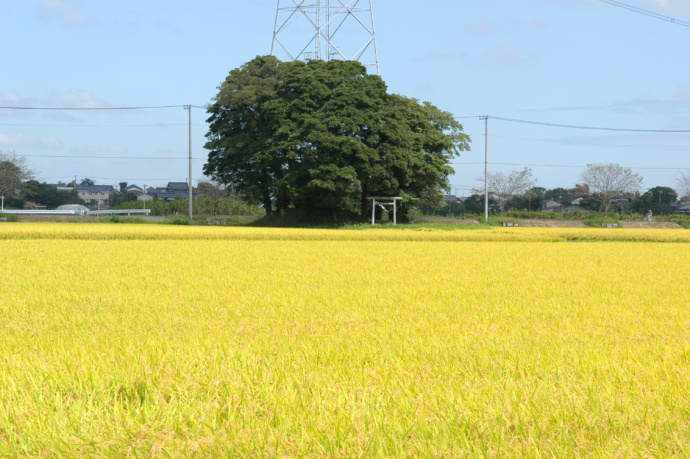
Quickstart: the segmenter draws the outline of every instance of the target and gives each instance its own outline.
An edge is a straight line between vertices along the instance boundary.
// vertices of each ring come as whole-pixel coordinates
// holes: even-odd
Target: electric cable
[[[673,130],[651,129],[614,128],[606,127],[561,124],[555,123],[550,123],[526,120],[491,116],[490,119],[508,122],[526,124],[573,129],[594,130],[625,132],[665,133],[690,133],[690,129],[684,130]]]
[[[672,17],[646,10],[618,1],[614,0],[600,0],[602,2],[634,12],[654,18],[666,21],[685,27],[690,27],[690,22],[685,21],[676,19]]]

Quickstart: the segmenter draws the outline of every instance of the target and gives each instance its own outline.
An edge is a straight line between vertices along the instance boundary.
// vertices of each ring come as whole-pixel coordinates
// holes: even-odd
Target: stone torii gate
[[[397,201],[401,201],[404,199],[401,197],[367,197],[368,200],[372,200],[372,225],[376,224],[375,223],[375,214],[376,204],[385,205],[393,205],[393,221],[394,225],[397,225]]]

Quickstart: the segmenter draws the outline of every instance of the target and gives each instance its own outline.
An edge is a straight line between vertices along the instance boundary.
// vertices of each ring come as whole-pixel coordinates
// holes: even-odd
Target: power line
[[[673,148],[690,149],[690,145],[658,145],[636,144],[619,144],[599,143],[563,140],[551,139],[542,139],[530,138],[507,136],[493,135],[492,138],[499,138],[515,140],[521,140],[561,144],[572,145],[602,146],[607,147],[619,147],[642,148]]]
[[[178,178],[180,177],[172,178],[168,177],[162,178],[131,178],[127,177],[121,178],[116,178],[96,177],[89,177],[96,180],[150,180],[173,181],[182,181],[187,180],[188,177]]]
[[[121,110],[131,110],[154,109],[183,108],[185,105],[168,105],[166,106],[149,106],[127,107],[22,107],[0,106],[0,109],[15,110],[46,110],[53,111],[57,110],[62,111],[98,111]]]
[[[103,127],[107,128],[114,127],[160,127],[183,126],[188,126],[188,123],[168,123],[148,124],[144,124],[102,125],[67,124],[12,124],[0,123],[0,126],[23,127],[44,127],[67,128],[75,127],[78,128],[98,128]],[[193,124],[193,126],[198,126],[203,127],[207,125]]]
[[[634,12],[654,18],[666,21],[682,26],[686,27],[690,27],[690,23],[657,13],[639,8],[619,1],[613,0],[600,0],[602,2]]]
[[[87,156],[65,155],[21,155],[27,157],[54,158],[86,159],[116,159],[139,160],[188,160],[188,157],[149,157],[127,156]],[[205,160],[205,158],[191,158],[194,160]]]
[[[536,167],[557,168],[580,168],[584,169],[588,165],[575,165],[553,164],[541,164],[519,163],[514,163],[492,162],[491,165],[518,166]],[[631,169],[642,170],[669,170],[690,169],[690,167],[658,167],[636,166],[623,166]],[[459,162],[453,162],[454,165],[482,165],[485,163],[471,162],[463,163]]]
[[[89,178],[93,180],[149,180],[156,181],[154,180],[165,181],[182,181],[187,179],[187,177],[180,178],[178,177],[152,178],[134,178],[124,177],[114,178],[96,177],[85,175],[78,174],[77,176],[80,177]],[[44,180],[54,179],[67,178],[74,179],[75,175],[62,175],[64,176],[39,177]]]
[[[574,129],[593,130],[624,132],[635,132],[658,133],[690,133],[690,130],[672,130],[650,129],[613,128],[607,127],[586,126],[578,125],[572,125],[542,122],[509,118],[498,117],[492,116],[491,119],[509,122],[544,126],[566,128]]]

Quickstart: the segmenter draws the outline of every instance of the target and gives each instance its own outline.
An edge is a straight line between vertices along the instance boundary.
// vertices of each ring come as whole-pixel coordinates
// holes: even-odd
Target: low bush
[[[690,217],[687,217],[683,218],[678,218],[676,221],[679,225],[683,227],[683,228],[690,229]]]
[[[0,218],[4,218],[8,219],[5,221],[10,222],[17,222],[19,221],[19,217],[16,215],[10,214],[0,213]]]
[[[600,228],[608,224],[618,224],[618,220],[614,218],[609,217],[605,217],[601,217],[589,218],[584,220],[584,224],[587,226]]]
[[[515,217],[507,216],[489,216],[488,220],[485,219],[484,216],[478,218],[480,223],[486,224],[489,226],[503,226],[503,223],[509,222],[514,224],[518,226],[522,226],[521,220]]]
[[[189,225],[190,223],[190,219],[185,215],[176,215],[172,217],[167,219],[163,222],[164,224],[177,225]]]
[[[193,214],[224,215],[265,215],[264,209],[258,206],[246,203],[236,198],[230,198],[217,203],[213,198],[198,198],[192,200],[193,208]],[[177,199],[170,202],[162,200],[146,201],[146,208],[151,209],[151,215],[156,216],[164,216],[179,213],[188,213],[188,200]],[[116,208],[121,210],[132,209],[140,209],[144,208],[144,203],[135,201],[120,204]]]

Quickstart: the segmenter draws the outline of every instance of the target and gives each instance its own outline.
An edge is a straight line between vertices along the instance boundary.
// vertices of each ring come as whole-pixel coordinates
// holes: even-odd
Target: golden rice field
[[[504,228],[446,231],[394,230],[307,230],[80,224],[17,224],[0,224],[0,457],[266,457],[422,457],[513,456],[690,457],[690,230]]]

